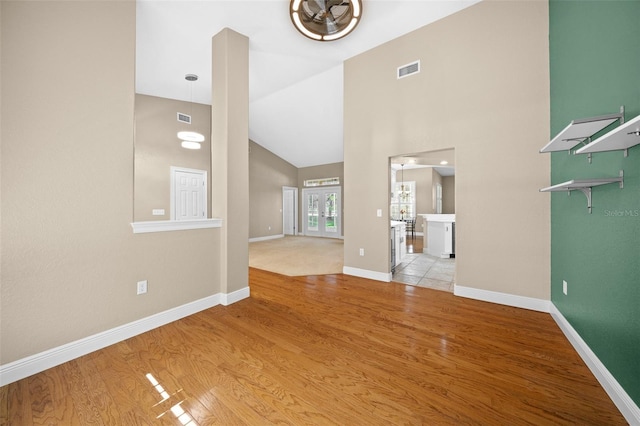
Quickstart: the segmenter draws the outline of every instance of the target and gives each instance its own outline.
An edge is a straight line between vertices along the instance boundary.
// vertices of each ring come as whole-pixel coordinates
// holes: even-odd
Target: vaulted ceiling
[[[249,135],[252,140],[297,167],[305,167],[343,161],[343,62],[347,59],[451,14],[471,5],[478,1],[436,0],[389,1],[363,0],[362,20],[353,33],[342,39],[330,42],[319,42],[306,38],[294,28],[290,18],[288,0],[229,1],[207,0],[137,0],[136,93],[207,104],[211,104],[211,38],[225,27],[249,37]],[[198,82],[188,83],[184,77],[190,73],[199,75]],[[405,64],[389,64],[392,69]]]

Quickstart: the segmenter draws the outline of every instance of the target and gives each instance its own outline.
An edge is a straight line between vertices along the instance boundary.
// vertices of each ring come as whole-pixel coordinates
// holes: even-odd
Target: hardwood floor
[[[263,425],[270,424],[315,425],[464,424],[500,425],[551,424],[610,425],[627,424],[549,315],[456,297],[449,293],[391,283],[383,283],[341,275],[288,277],[253,269],[250,273],[251,297],[227,307],[218,306],[0,388],[0,424],[17,425],[45,424],[60,425],[181,425]]]
[[[411,234],[407,234],[406,240],[407,248],[407,253],[423,253],[423,237],[421,234],[420,236],[414,235],[412,238]]]

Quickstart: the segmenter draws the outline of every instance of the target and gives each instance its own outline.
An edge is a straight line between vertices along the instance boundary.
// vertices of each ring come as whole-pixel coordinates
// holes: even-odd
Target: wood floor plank
[[[8,424],[9,418],[9,386],[0,387],[0,426]]]
[[[28,386],[28,380],[24,379],[17,382],[4,386],[3,389],[6,389],[7,401],[7,425],[16,424],[14,425],[31,424],[33,416],[31,409],[30,396]]]
[[[116,405],[107,390],[102,378],[93,365],[90,359],[80,360],[73,360],[60,366],[61,373],[64,377],[68,384],[68,391],[73,401],[74,410],[79,420],[82,425],[94,425],[117,424],[120,414],[116,408]]]
[[[254,328],[252,323],[233,321],[231,316],[220,319],[222,322],[226,318],[238,327],[238,334],[245,335],[255,333],[256,342],[250,345],[259,351],[259,363],[253,363],[254,368],[260,368],[262,374],[268,374],[271,380],[282,384],[283,389],[300,389],[296,396],[301,403],[310,407],[327,406],[336,406],[337,402],[343,404],[351,403],[348,409],[338,408],[340,414],[332,423],[340,423],[337,419],[346,419],[351,417],[357,422],[360,405],[338,389],[327,389],[323,376],[334,374],[335,372],[307,356],[297,346],[295,351],[288,350],[292,347],[288,345],[274,347],[270,345],[264,346],[259,343],[261,328]],[[315,418],[327,417],[332,418],[334,413],[317,414],[314,409],[308,410],[306,414]],[[271,326],[281,329],[279,325],[270,322]]]
[[[33,376],[0,388],[0,425],[51,424],[111,424],[210,425],[381,425],[396,424],[623,425],[625,420],[548,314],[461,298],[445,292],[393,283],[382,283],[344,275],[291,277],[250,269],[251,297],[228,306],[217,306]]]

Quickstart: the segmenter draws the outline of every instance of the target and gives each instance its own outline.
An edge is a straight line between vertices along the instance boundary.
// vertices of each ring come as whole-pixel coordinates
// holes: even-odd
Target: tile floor
[[[404,283],[410,285],[429,288],[451,292],[454,290],[455,274],[455,258],[441,258],[422,253],[408,253],[404,258],[402,263],[397,266],[391,281]]]

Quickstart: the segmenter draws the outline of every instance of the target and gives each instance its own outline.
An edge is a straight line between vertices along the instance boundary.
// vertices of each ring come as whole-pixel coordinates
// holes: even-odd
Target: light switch
[[[377,217],[382,217],[382,209],[377,209]]]

